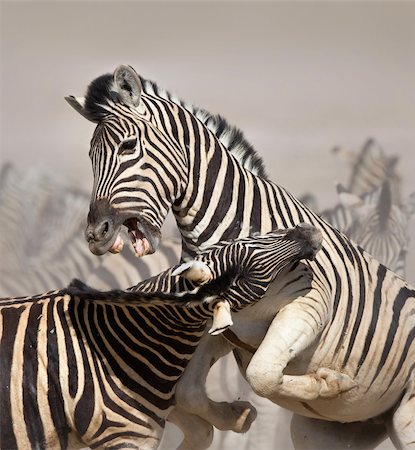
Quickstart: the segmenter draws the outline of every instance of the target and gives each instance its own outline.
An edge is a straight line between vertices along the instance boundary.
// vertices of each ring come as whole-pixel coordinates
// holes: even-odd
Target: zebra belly
[[[400,400],[405,390],[407,380],[411,369],[409,362],[404,365],[401,371],[397,375],[397,369],[399,358],[396,358],[395,364],[385,365],[380,368],[381,364],[380,358],[381,354],[377,354],[378,358],[372,358],[357,371],[358,364],[360,359],[360,353],[351,356],[343,367],[339,362],[344,360],[344,352],[333,353],[333,347],[329,343],[317,341],[289,363],[283,374],[296,375],[315,374],[319,368],[327,368],[338,372],[347,375],[357,383],[356,387],[333,398],[321,398],[310,401],[301,401],[274,396],[271,400],[281,406],[301,415],[314,418],[342,422],[348,422],[363,421],[377,417],[395,406]]]
[[[321,399],[310,401],[300,401],[291,399],[274,397],[269,399],[280,406],[300,415],[317,419],[347,423],[365,421],[379,416],[393,407],[398,402],[401,397],[401,391],[389,392],[388,396],[380,400],[377,392],[369,393],[362,389],[356,388],[353,393],[345,393],[334,399]]]
[[[321,367],[345,373],[357,382],[357,387],[332,399],[320,399],[307,402],[275,396],[269,399],[275,403],[298,414],[309,417],[333,421],[344,422],[364,421],[378,416],[394,406],[400,399],[405,389],[405,381],[409,375],[411,356],[399,370],[399,360],[404,350],[404,344],[396,346],[390,356],[391,360],[386,359],[387,365],[382,366],[382,355],[384,347],[384,341],[372,347],[370,356],[358,370],[361,355],[363,350],[361,342],[355,342],[354,348],[347,359],[348,345],[340,346],[339,350],[333,345],[334,339],[327,339],[327,334],[323,331],[322,335],[296,358],[291,361],[284,371],[285,374],[296,375],[314,374]],[[233,315],[234,323],[232,329],[242,341],[246,342],[253,346],[258,347],[266,333],[280,303],[273,295],[268,295],[259,302]],[[244,373],[250,361],[251,355],[246,352],[242,351],[243,356],[240,362]],[[396,336],[396,343],[405,342],[406,327],[402,327],[401,332]],[[347,328],[344,334],[348,335],[353,332]]]

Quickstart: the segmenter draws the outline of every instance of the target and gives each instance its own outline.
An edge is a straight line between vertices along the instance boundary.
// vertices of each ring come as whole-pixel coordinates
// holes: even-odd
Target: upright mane
[[[159,87],[155,82],[140,77],[144,93],[150,95],[156,96],[173,102],[181,106],[198,118],[209,130],[213,132],[218,139],[224,146],[238,161],[243,167],[255,174],[263,178],[267,178],[267,176],[262,158],[256,152],[253,147],[245,138],[241,130],[229,124],[226,119],[217,114],[213,114],[204,109],[185,102],[173,94],[163,88]],[[85,109],[90,117],[97,121],[101,120],[107,116],[109,112],[105,105],[116,100],[115,94],[112,88],[113,84],[113,76],[110,74],[106,74],[97,78],[90,83],[85,99]]]

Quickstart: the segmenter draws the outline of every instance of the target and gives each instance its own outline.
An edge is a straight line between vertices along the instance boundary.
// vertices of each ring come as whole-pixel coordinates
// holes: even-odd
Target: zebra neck
[[[177,111],[178,107],[191,115],[191,117],[195,118],[214,134],[228,152],[232,154],[242,165],[253,173],[267,179],[267,176],[262,159],[256,152],[253,147],[246,139],[242,131],[236,127],[231,125],[225,118],[217,114],[213,114],[205,109],[184,101],[174,94],[159,86],[152,81],[140,78],[146,95],[155,99],[161,99],[175,105],[172,110]]]
[[[146,106],[156,127],[160,130],[179,148],[187,166],[186,175],[179,178],[183,184],[180,195],[173,203],[172,208],[183,242],[183,256],[192,256],[222,240],[231,240],[257,232],[265,233],[277,228],[286,228],[291,227],[303,221],[319,226],[320,219],[283,189],[263,177],[256,175],[258,171],[254,162],[258,159],[254,151],[248,151],[246,145],[231,151],[232,143],[229,139],[231,128],[227,126],[226,133],[221,133],[219,122],[212,119],[211,115],[204,115],[196,109],[190,110],[185,104],[177,103],[173,100],[159,97],[157,93],[145,96]]]

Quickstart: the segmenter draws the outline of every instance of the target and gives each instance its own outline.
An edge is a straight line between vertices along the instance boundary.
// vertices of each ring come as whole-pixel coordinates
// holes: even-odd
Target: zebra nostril
[[[85,235],[87,242],[90,242],[94,240],[94,235],[93,231],[89,230],[87,230],[85,234]]]
[[[87,242],[91,243],[100,241],[107,238],[108,235],[112,233],[113,229],[113,223],[109,220],[104,220],[98,225],[89,225],[85,231],[85,235]]]
[[[112,233],[113,226],[112,228],[112,222],[107,219],[103,221],[96,227],[95,232],[95,238],[96,240],[100,240],[106,238],[108,234]]]
[[[109,229],[109,224],[107,220],[105,223],[104,221],[102,232],[102,236],[105,236],[107,233]]]

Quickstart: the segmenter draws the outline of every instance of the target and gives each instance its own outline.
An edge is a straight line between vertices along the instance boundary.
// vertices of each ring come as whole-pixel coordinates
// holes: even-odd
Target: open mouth
[[[155,247],[152,242],[152,239],[148,237],[144,226],[135,218],[128,218],[123,224],[127,229],[136,257],[141,257],[148,254],[154,253]],[[121,252],[124,246],[124,241],[119,232],[114,243],[109,250],[112,253],[116,254]]]

